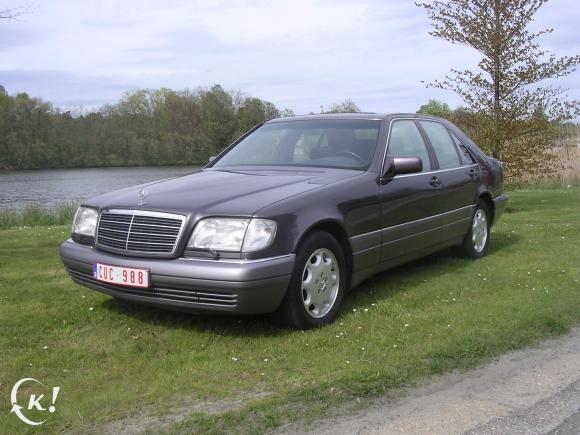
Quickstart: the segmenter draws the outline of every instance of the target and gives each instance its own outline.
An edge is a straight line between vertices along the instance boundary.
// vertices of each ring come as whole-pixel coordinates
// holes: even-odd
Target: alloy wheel
[[[474,249],[477,253],[481,253],[485,248],[488,236],[488,229],[487,218],[485,213],[482,209],[478,209],[475,214],[472,225],[472,240]]]
[[[302,300],[307,313],[312,317],[317,318],[323,318],[332,308],[336,300],[338,294],[340,274],[339,268],[339,264],[334,254],[329,249],[323,248],[315,251],[309,258],[304,268],[302,276]]]

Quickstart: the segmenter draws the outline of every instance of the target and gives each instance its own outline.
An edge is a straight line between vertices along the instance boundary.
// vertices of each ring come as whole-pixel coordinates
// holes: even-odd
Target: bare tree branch
[[[467,45],[481,54],[477,71],[452,69],[447,76],[428,85],[434,87],[454,91],[463,99],[477,124],[475,134],[481,145],[496,157],[510,162],[541,161],[541,157],[552,145],[549,132],[556,125],[573,118],[580,110],[580,105],[575,101],[568,101],[562,89],[539,85],[542,81],[570,75],[580,62],[580,55],[565,56],[559,57],[540,47],[539,37],[554,30],[548,29],[532,32],[528,28],[536,13],[548,0],[426,0],[415,4],[425,10],[433,26],[430,34],[455,44]],[[520,155],[524,148],[522,142],[530,144],[527,155]],[[461,119],[467,119],[464,112]]]
[[[33,8],[31,4],[25,4],[25,5],[13,8],[9,8],[0,10],[0,19],[15,19],[27,14],[31,13]]]

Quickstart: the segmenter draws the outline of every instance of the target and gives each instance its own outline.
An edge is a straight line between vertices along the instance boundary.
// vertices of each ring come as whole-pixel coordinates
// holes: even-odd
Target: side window
[[[461,166],[458,152],[454,143],[447,129],[440,123],[428,121],[420,121],[421,125],[425,131],[433,147],[439,163],[440,169],[444,169],[455,168]]]
[[[428,152],[418,128],[413,121],[407,120],[393,121],[390,134],[387,151],[387,155],[394,157],[418,157],[422,160],[423,168],[423,172],[432,170]]]
[[[453,139],[459,151],[461,159],[463,165],[471,165],[475,163],[474,159],[473,158],[469,152],[464,144],[452,133],[451,134]]]

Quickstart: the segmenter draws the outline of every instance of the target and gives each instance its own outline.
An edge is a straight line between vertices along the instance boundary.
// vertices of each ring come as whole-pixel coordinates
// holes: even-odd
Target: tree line
[[[290,109],[279,110],[273,103],[245,95],[239,91],[225,91],[219,84],[208,88],[187,89],[178,91],[169,89],[141,90],[126,93],[117,103],[104,106],[96,110],[83,113],[64,111],[43,100],[21,93],[11,96],[0,85],[0,169],[29,169],[85,167],[202,164],[256,124],[272,118],[294,115]],[[560,146],[576,146],[580,131],[579,124],[551,122],[544,114],[539,113],[523,122],[534,131],[532,137],[536,143],[541,142],[536,148],[531,146],[529,136],[526,142],[513,142],[505,150],[503,158],[510,176],[515,179],[521,174],[546,169],[545,154]],[[431,100],[417,111],[449,119],[461,128],[488,153],[493,153],[492,145],[478,113],[464,107],[452,110],[447,104],[436,100]],[[333,104],[326,110],[321,106],[321,112],[329,113],[344,112],[359,112],[360,108],[353,100],[347,99],[342,102]],[[543,150],[534,157],[533,148]]]
[[[187,89],[178,91],[169,89],[139,90],[125,94],[116,104],[106,105],[96,110],[85,113],[74,113],[62,110],[45,101],[22,93],[11,96],[0,86],[0,169],[26,169],[49,168],[187,164],[203,163],[253,126],[268,119],[292,115],[290,109],[280,110],[270,102],[247,96],[238,91],[226,91],[219,84],[208,88]]]

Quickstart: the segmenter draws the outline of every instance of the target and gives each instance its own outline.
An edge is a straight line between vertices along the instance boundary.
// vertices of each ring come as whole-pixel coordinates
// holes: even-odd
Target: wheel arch
[[[340,222],[332,219],[326,219],[324,220],[318,221],[306,229],[298,240],[294,247],[294,252],[296,252],[305,239],[314,231],[322,231],[327,233],[334,237],[342,248],[345,260],[347,270],[348,282],[347,290],[349,288],[351,280],[353,260],[352,252],[352,248],[350,244],[346,230]]]
[[[487,206],[490,213],[490,226],[494,224],[495,212],[495,205],[490,192],[486,191],[482,193],[481,192],[478,198],[479,199],[486,203]]]

